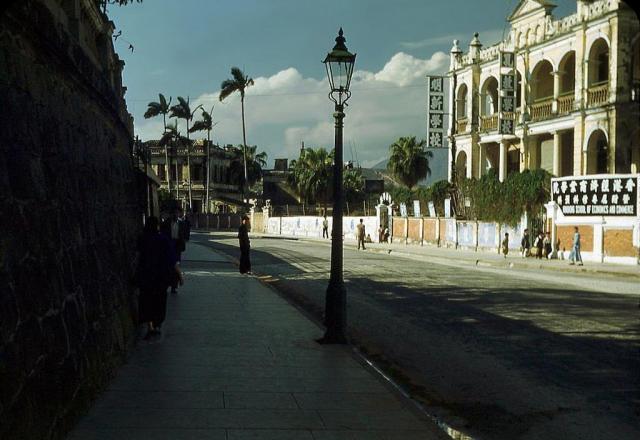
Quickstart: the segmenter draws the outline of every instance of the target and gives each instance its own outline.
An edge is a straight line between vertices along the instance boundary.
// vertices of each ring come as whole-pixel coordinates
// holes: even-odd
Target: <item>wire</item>
[[[265,97],[288,96],[320,95],[326,95],[326,92],[290,92],[284,93],[262,94],[251,94],[247,91],[246,97]],[[426,88],[426,85],[408,85],[406,86],[387,86],[383,87],[361,88],[356,88],[352,90],[355,92],[369,92],[373,91],[399,89],[422,88]],[[156,98],[152,98],[150,99],[127,99],[127,101],[151,102]],[[212,97],[200,98],[199,101],[205,101],[218,100],[217,96]]]

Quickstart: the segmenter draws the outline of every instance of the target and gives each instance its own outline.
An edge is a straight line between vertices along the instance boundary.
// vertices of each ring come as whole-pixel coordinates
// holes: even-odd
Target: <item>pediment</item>
[[[547,0],[521,0],[508,18],[508,21],[513,22],[524,16],[538,16],[536,15],[544,16],[551,12],[556,6],[555,4]]]

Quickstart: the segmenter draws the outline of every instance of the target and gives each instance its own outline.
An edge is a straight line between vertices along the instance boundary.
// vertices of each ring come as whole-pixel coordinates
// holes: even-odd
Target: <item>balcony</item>
[[[456,132],[458,134],[462,134],[467,132],[468,124],[468,118],[459,118],[457,119]]]
[[[606,104],[609,98],[609,87],[608,83],[594,84],[588,88],[587,93],[587,106],[590,107],[600,106]]]
[[[558,97],[558,114],[566,114],[570,113],[574,110],[575,104],[575,95],[573,90],[564,94]]]
[[[489,131],[493,131],[497,130],[498,126],[498,114],[491,114],[493,115],[480,116],[480,131],[488,132]]]
[[[537,121],[546,119],[552,116],[552,112],[553,98],[545,98],[538,101],[531,105],[531,121]]]

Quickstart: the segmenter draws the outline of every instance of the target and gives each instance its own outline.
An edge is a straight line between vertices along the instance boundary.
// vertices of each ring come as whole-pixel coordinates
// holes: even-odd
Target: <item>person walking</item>
[[[507,233],[505,233],[504,238],[502,241],[501,248],[502,246],[502,252],[505,259],[506,259],[509,251],[509,234]]]
[[[521,248],[522,258],[527,258],[530,254],[531,243],[530,240],[529,233],[528,229],[525,229],[524,232],[521,242]]]
[[[184,241],[180,237],[180,226],[178,222],[178,216],[176,210],[171,216],[168,220],[169,224],[168,226],[170,238],[173,244],[173,248],[178,262],[181,262],[181,254],[185,249],[185,245]],[[178,285],[177,280],[171,283],[171,293],[176,295]]]
[[[365,234],[366,236],[365,226],[363,223],[363,219],[360,219],[360,221],[358,225],[356,225],[356,233],[357,247],[359,251],[361,245],[362,245],[362,249],[365,250]]]
[[[190,238],[191,224],[189,219],[185,214],[184,210],[180,209],[179,212],[179,216],[177,220],[178,224],[179,238],[183,241],[183,246],[186,250],[186,242],[188,242]]]
[[[171,218],[164,218],[160,223],[160,234],[164,236],[168,243],[170,247],[170,252],[175,258],[178,263],[180,263],[178,253],[176,247],[176,240],[172,240],[172,222]],[[171,294],[178,294],[177,288],[179,284],[179,278],[175,270],[169,278],[169,284],[171,287]]]
[[[329,238],[328,227],[329,223],[326,215],[324,215],[324,218],[322,224],[322,230],[323,238]]]
[[[240,259],[239,270],[241,274],[251,273],[250,248],[250,242],[248,234],[250,226],[249,216],[243,215],[241,224],[238,231],[239,244],[240,248]]]
[[[552,250],[551,240],[550,233],[546,232],[543,240],[544,256],[545,258],[549,259],[551,258]]]
[[[544,247],[544,236],[541,230],[539,230],[535,241],[536,253],[536,258],[538,259],[542,259],[543,255]]]
[[[146,221],[143,233],[138,243],[139,256],[136,271],[136,283],[140,290],[138,309],[138,321],[149,326],[145,340],[160,334],[162,324],[166,318],[167,288],[175,273],[181,285],[185,281],[176,257],[166,236],[159,233],[157,217],[149,217]]]
[[[577,260],[579,266],[582,266],[583,264],[580,252],[580,235],[579,230],[577,226],[575,226],[574,231],[573,244],[571,252],[569,256],[570,261],[569,265],[575,265]]]

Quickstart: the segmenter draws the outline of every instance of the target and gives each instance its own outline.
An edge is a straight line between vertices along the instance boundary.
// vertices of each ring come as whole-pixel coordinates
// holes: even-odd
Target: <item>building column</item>
[[[558,110],[558,100],[560,92],[560,71],[556,70],[557,71],[552,71],[553,79],[553,93],[552,112],[557,114]]]
[[[561,153],[562,149],[561,140],[561,132],[556,130],[553,134],[553,174],[558,177],[562,176],[561,175],[561,168],[562,160]]]
[[[500,140],[499,161],[499,179],[502,183],[506,179],[507,175],[507,154],[509,143],[504,140]]]

